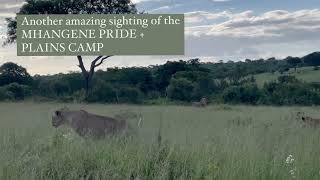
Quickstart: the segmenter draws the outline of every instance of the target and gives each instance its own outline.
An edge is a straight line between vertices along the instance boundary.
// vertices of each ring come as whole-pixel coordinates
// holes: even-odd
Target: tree
[[[232,84],[237,84],[239,83],[241,78],[242,78],[246,75],[245,73],[245,69],[242,65],[241,67],[241,64],[236,64],[236,66],[232,69],[231,70],[228,78],[229,78]]]
[[[301,59],[297,57],[292,57],[290,56],[285,59],[287,62],[289,64],[294,67],[295,71],[297,70],[297,66],[302,63]]]
[[[164,91],[169,84],[172,76],[173,75],[177,72],[181,71],[185,71],[187,68],[187,63],[184,61],[180,60],[179,62],[172,62],[168,61],[167,63],[163,65],[158,67],[158,68],[155,72],[155,81],[156,79],[158,89],[162,92]]]
[[[99,56],[91,62],[90,70],[88,71],[85,67],[83,63],[83,61],[82,56],[77,56],[79,63],[79,65],[78,65],[81,70],[83,77],[85,81],[85,86],[86,98],[88,98],[90,89],[91,88],[91,84],[95,70],[95,68],[101,65],[101,64],[108,58],[112,56]]]
[[[239,86],[229,86],[231,87],[227,87],[222,93],[222,97],[224,102],[227,103],[239,103],[241,99],[241,95],[240,88]]]
[[[253,104],[257,104],[260,98],[262,93],[260,91],[257,85],[258,84],[252,83],[245,83],[247,84],[243,84],[240,88],[241,96],[241,101],[242,103]]]
[[[22,7],[18,13],[19,14],[136,14],[137,10],[134,4],[129,0],[92,0],[88,1],[80,0],[49,0],[26,0],[26,3]],[[86,98],[88,97],[91,86],[91,82],[96,68],[102,64],[107,59],[112,56],[99,56],[94,59],[91,63],[90,68],[87,70],[84,65],[82,56],[77,56],[79,64],[85,83]],[[16,38],[16,31],[17,25],[15,19],[7,19],[8,23],[7,30],[8,39],[4,42],[6,44],[15,42]]]
[[[7,85],[12,83],[16,83],[26,85],[31,85],[32,83],[32,78],[24,67],[18,65],[12,62],[6,62],[8,63],[4,63],[1,67],[0,65],[0,86]]]
[[[303,58],[304,63],[308,65],[309,66],[320,66],[320,52],[315,52],[313,53],[312,53],[304,57]]]
[[[212,93],[218,89],[218,88],[214,80],[210,75],[209,72],[197,71],[181,71],[174,74],[172,79],[185,79],[193,83],[194,87],[192,95],[193,100],[194,99],[200,99],[203,97],[209,96]]]

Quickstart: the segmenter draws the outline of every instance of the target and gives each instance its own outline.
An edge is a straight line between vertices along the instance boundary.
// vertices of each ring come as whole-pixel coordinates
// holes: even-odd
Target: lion
[[[315,127],[320,126],[320,119],[317,119],[306,116],[304,116],[304,113],[300,112],[297,113],[298,117],[300,116],[302,121],[305,123],[304,126],[305,127],[307,125],[313,127]]]
[[[318,127],[320,124],[320,119],[317,119],[309,117],[302,117],[302,121],[307,125],[308,125],[312,127]]]
[[[201,98],[200,102],[194,102],[193,101],[192,106],[197,107],[206,107],[208,104],[208,102],[206,98]]]
[[[52,126],[56,128],[61,127],[59,126],[65,125],[70,126],[75,132],[81,136],[91,135],[97,137],[101,137],[110,134],[114,134],[120,132],[124,132],[127,130],[128,126],[127,122],[124,120],[117,120],[113,118],[92,114],[84,110],[76,111],[72,111],[64,109],[60,109],[60,110],[55,111],[52,116]]]

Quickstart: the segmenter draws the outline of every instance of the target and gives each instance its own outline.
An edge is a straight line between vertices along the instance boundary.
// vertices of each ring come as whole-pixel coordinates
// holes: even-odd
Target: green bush
[[[297,105],[295,104],[304,105],[319,105],[320,103],[320,94],[319,89],[315,87],[310,84],[302,82],[300,82],[296,79],[291,77],[286,76],[288,77],[279,77],[278,82],[274,82],[266,83],[264,86],[263,90],[265,93],[265,98],[263,99],[263,103],[265,104],[288,105]]]
[[[261,97],[262,94],[260,90],[256,84],[254,83],[249,83],[242,85],[240,89],[241,95],[241,102],[243,102],[247,104],[257,104],[257,103]]]
[[[35,88],[36,94],[38,94],[40,96],[48,98],[55,98],[55,94],[53,89],[51,85],[51,81],[47,80],[40,79],[42,80],[38,80],[36,90]]]
[[[240,87],[236,86],[231,86],[227,88],[223,91],[223,92],[222,96],[225,103],[235,103],[240,102],[241,96]]]
[[[116,102],[116,92],[114,87],[113,87],[109,84],[102,81],[98,81],[100,82],[97,82],[93,88],[93,89],[90,95],[88,100],[91,102]]]
[[[75,91],[72,95],[74,101],[79,102],[84,102],[86,97],[85,96],[85,90],[84,89],[80,89],[82,90]]]
[[[115,97],[117,97],[117,101],[121,103],[127,103],[125,102],[132,103],[140,103],[143,99],[141,91],[137,88],[133,87],[128,87],[124,86],[126,87],[120,87]]]
[[[8,85],[2,87],[3,90],[2,91],[4,92],[5,96],[2,96],[7,100],[23,100],[27,97],[32,95],[30,87],[25,85],[21,85],[17,83],[12,83]]]
[[[52,82],[51,83],[51,87],[49,88],[52,88],[54,93],[56,97],[61,97],[66,96],[71,93],[68,92],[70,92],[68,83],[64,81],[57,79],[59,80],[56,80]]]
[[[0,88],[0,101],[2,101],[6,99],[6,92],[4,88]]]
[[[184,78],[172,78],[169,85],[166,90],[167,94],[168,97],[173,100],[186,101],[191,101],[192,99],[193,92],[194,88],[194,84],[190,81]]]
[[[5,88],[1,87],[0,90],[0,101],[11,100],[15,99],[14,98],[12,92],[6,90]]]
[[[286,76],[282,76],[278,77],[278,82],[281,83],[299,83],[299,81],[295,76],[291,76],[285,75]]]
[[[253,104],[257,104],[260,99],[262,95],[261,91],[259,89],[255,83],[247,83],[240,86],[232,86],[224,90],[222,96],[225,103],[238,103]]]

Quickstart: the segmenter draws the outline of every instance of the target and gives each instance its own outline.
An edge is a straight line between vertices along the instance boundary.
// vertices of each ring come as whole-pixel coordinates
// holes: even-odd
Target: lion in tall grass
[[[61,126],[61,125],[65,125],[70,127],[75,130],[75,132],[81,136],[91,135],[96,137],[100,137],[104,136],[108,134],[112,134],[123,131],[125,132],[127,130],[128,126],[127,122],[124,120],[117,120],[113,118],[89,113],[88,112],[83,110],[77,111],[71,111],[67,109],[61,109],[56,111],[55,111],[52,116],[52,123],[53,127],[57,128]]]
[[[197,107],[206,107],[208,104],[208,102],[206,98],[200,98],[202,99],[198,102],[194,102],[193,101],[192,106]]]
[[[298,112],[297,116],[302,118],[300,119],[304,122],[304,126],[307,126],[316,127],[320,126],[320,119],[318,119],[310,117],[304,115],[304,113],[300,112]]]

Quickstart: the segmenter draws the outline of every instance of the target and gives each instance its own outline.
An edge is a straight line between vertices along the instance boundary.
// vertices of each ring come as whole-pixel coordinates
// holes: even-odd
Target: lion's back
[[[87,113],[82,119],[80,122],[79,126],[81,126],[83,130],[84,129],[91,131],[93,134],[98,135],[108,134],[117,131],[125,129],[126,125],[126,122],[124,121],[119,121],[113,118],[109,117],[92,114]]]
[[[320,119],[317,119],[309,117],[305,117],[305,123],[306,123],[312,126],[319,126],[320,124]]]

